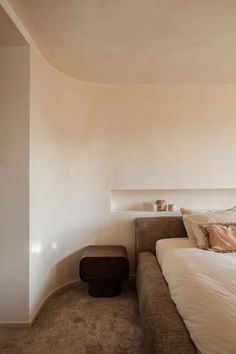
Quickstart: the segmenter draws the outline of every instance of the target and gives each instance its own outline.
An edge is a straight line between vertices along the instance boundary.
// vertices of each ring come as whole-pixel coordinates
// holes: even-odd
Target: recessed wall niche
[[[177,214],[180,207],[197,208],[229,208],[236,205],[236,189],[211,189],[196,188],[192,189],[111,189],[111,212],[148,212],[152,210],[152,204],[158,199],[164,199],[169,203],[173,203],[177,205]]]

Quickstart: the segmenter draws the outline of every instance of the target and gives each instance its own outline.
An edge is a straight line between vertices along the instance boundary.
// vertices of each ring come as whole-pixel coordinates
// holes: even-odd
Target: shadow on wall
[[[79,234],[86,235],[86,237],[83,241],[85,244],[85,246],[76,250],[72,253],[63,258],[53,266],[50,270],[50,274],[51,274],[50,278],[54,280],[55,287],[59,287],[64,285],[72,281],[80,279],[79,274],[79,266],[80,260],[84,251],[88,245],[105,244],[114,244],[114,241],[108,242],[106,239],[110,232],[106,232],[103,228],[98,228],[95,230],[90,230],[91,232],[89,236],[86,234],[86,230],[82,231],[82,230],[71,231],[70,238],[68,238],[68,232],[67,234],[67,239],[63,233],[63,238],[64,242],[59,246],[63,249],[67,247],[65,239],[67,242],[71,242],[71,239],[75,239]],[[86,238],[89,241],[86,244]],[[109,228],[107,226],[105,229]]]
[[[59,287],[61,284],[65,284],[71,281],[78,280],[80,280],[79,273],[79,266],[80,260],[84,251],[86,247],[84,247],[80,249],[67,256],[60,261],[53,267],[52,272],[54,272],[55,279]]]

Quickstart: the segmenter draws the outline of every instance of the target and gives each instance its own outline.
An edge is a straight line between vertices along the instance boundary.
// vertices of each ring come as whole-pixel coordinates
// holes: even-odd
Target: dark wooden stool
[[[88,291],[91,296],[102,297],[107,297],[119,295],[121,291],[121,281],[128,279],[129,275],[129,264],[127,252],[125,247],[116,245],[112,246],[103,246],[98,245],[94,246],[89,246],[86,248],[80,261],[80,277],[83,281],[88,282]]]

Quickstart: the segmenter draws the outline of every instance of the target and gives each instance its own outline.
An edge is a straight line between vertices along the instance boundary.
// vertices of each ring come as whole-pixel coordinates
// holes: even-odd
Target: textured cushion
[[[217,252],[231,252],[236,251],[236,225],[227,225],[214,224],[206,226],[205,225],[206,233],[207,235],[209,248]]]

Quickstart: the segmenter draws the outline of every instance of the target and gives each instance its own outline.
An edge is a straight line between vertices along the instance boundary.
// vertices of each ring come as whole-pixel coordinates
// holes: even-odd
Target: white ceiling
[[[0,45],[7,46],[24,45],[27,43],[26,42],[21,34],[16,27],[12,21],[0,5]]]
[[[140,83],[163,84],[188,83],[227,83],[236,82],[236,0],[39,0],[8,0],[23,21],[47,60],[59,70],[74,77],[88,81],[110,83]]]

